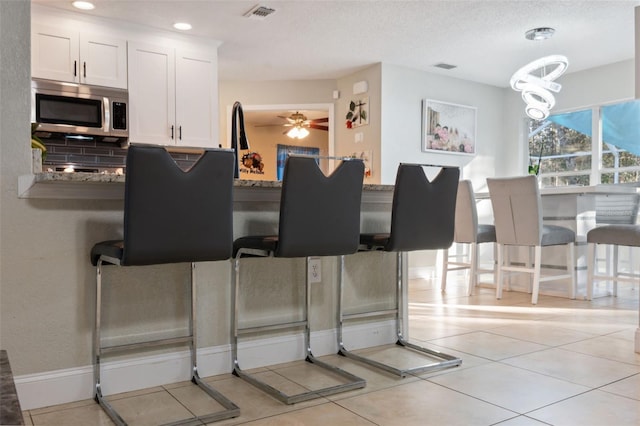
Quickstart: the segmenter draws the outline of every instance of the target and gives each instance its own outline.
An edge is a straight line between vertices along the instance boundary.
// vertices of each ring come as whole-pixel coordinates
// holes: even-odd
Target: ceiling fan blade
[[[328,122],[328,117],[324,117],[326,118],[322,118],[307,120],[311,123],[319,123]]]
[[[320,125],[312,123],[311,123],[307,126],[310,128],[320,130],[328,131],[328,126]]]

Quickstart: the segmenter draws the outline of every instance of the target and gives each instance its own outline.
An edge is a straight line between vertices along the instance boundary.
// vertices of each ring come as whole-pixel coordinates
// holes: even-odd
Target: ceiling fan
[[[309,129],[328,131],[328,117],[313,119],[309,119],[303,114],[297,111],[289,116],[278,115],[277,117],[287,120],[287,122],[282,124],[277,124],[265,125],[268,126],[277,126],[290,127],[292,128],[282,133],[292,138],[302,139],[309,135]]]

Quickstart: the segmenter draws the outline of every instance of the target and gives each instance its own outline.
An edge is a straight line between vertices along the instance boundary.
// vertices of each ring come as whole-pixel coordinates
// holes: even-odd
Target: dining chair
[[[530,175],[521,177],[497,178],[486,178],[493,210],[497,244],[497,263],[496,296],[498,300],[502,298],[504,280],[514,273],[530,273],[531,291],[531,304],[537,304],[541,281],[568,280],[569,298],[575,299],[576,288],[574,255],[575,231],[561,226],[543,224],[541,199],[536,176]],[[542,248],[566,245],[565,273],[554,274],[542,276]],[[528,259],[524,265],[512,263],[508,250],[513,247],[526,247]],[[531,263],[531,250],[535,254]]]
[[[490,269],[483,269],[479,267],[479,261],[478,244],[496,242],[496,233],[494,224],[478,224],[476,201],[471,180],[460,180],[458,188],[455,213],[454,244],[459,245],[468,245],[466,253],[452,253],[452,249],[444,249],[442,255],[442,266],[441,289],[444,293],[446,289],[448,271],[469,270],[467,294],[471,296],[478,283],[478,275],[486,273],[493,273],[495,278],[496,273],[495,260],[493,260],[494,267]]]
[[[199,377],[197,363],[196,262],[228,260],[232,254],[233,209],[232,205],[234,154],[229,150],[207,149],[189,170],[183,172],[163,146],[132,145],[128,148],[126,160],[124,213],[124,234],[122,239],[98,242],[91,250],[90,259],[96,270],[96,297],[94,335],[94,383],[95,399],[117,425],[128,424],[102,394],[101,373],[103,358],[115,354],[140,352],[147,348],[183,344],[188,345],[190,350],[190,380],[217,402],[223,409],[180,421],[171,424],[200,424],[239,416],[239,408],[232,402]],[[115,345],[102,341],[103,279],[103,265],[126,267],[167,264],[190,263],[190,313],[187,319],[187,332],[180,336],[156,339],[150,338],[137,342]],[[147,292],[154,292],[154,282],[149,282]],[[139,306],[132,300],[131,306]]]
[[[596,226],[624,224],[636,224],[637,222],[640,204],[640,194],[600,194],[595,196],[596,216]],[[627,266],[624,270],[620,269],[621,264],[619,254],[619,244],[605,245],[605,255],[601,258],[598,257],[598,249],[596,253],[595,263],[605,263],[605,274],[612,275],[612,270],[615,264],[616,271],[616,275],[624,275],[633,276],[635,264],[632,254],[633,249],[629,246],[627,251],[626,262]],[[616,184],[611,187],[620,186]]]
[[[312,353],[310,310],[312,306],[309,267],[312,257],[336,256],[340,262],[338,281],[342,283],[344,276],[344,255],[356,253],[359,243],[361,202],[364,176],[364,163],[360,160],[345,158],[330,176],[325,176],[318,166],[315,158],[304,156],[289,156],[285,163],[280,202],[280,209],[277,235],[246,235],[235,240],[233,250],[232,287],[233,307],[232,314],[232,344],[233,374],[245,380],[283,403],[292,404],[355,389],[363,388],[366,384],[365,380],[346,371],[319,360]],[[261,282],[242,283],[240,266],[252,257],[305,258],[305,283],[292,283],[303,289],[304,301],[301,320],[289,321],[290,317],[265,324],[266,320],[259,324],[246,320],[244,325],[240,318],[246,315],[248,309],[241,309],[240,300],[246,301],[256,294],[255,286],[260,286]],[[256,374],[249,373],[240,367],[239,352],[239,337],[261,332],[300,329],[304,330],[304,350],[306,365],[315,366],[317,384],[293,394],[280,390]],[[337,378],[338,384],[333,380],[326,381],[327,376]],[[254,300],[254,304],[261,304]]]
[[[587,257],[588,261],[587,265],[588,269],[587,288],[587,300],[592,300],[595,282],[599,280],[613,281],[613,296],[617,296],[618,282],[628,282],[635,283],[640,281],[640,273],[631,273],[619,274],[618,267],[619,260],[617,254],[617,250],[614,251],[612,269],[602,273],[598,271],[598,265],[596,261],[597,245],[604,245],[613,246],[615,250],[620,246],[625,246],[630,248],[630,258],[633,257],[633,249],[637,250],[640,245],[640,225],[634,224],[616,224],[599,226],[590,230],[587,234],[587,244],[588,248]]]
[[[397,171],[392,204],[390,232],[374,233],[365,233],[360,235],[360,252],[375,251],[394,252],[396,257],[396,285],[395,306],[391,309],[372,310],[367,312],[348,313],[344,305],[344,287],[340,281],[339,296],[338,346],[340,354],[402,377],[411,374],[457,366],[463,362],[460,358],[409,342],[404,336],[402,319],[408,303],[403,290],[403,283],[408,278],[402,275],[404,270],[403,259],[408,252],[418,250],[441,250],[451,246],[454,236],[454,222],[459,174],[459,168],[434,166],[440,168],[439,172],[430,182],[423,169],[430,166],[418,164],[400,164]],[[419,355],[426,355],[425,360],[426,364],[410,367],[400,367],[376,360],[348,350],[343,340],[344,323],[349,320],[361,320],[375,316],[392,316],[395,322],[396,334],[396,345]]]

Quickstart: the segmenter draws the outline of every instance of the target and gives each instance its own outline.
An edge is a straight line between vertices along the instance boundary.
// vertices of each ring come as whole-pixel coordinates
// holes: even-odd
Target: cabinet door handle
[[[182,140],[182,126],[179,126],[179,139]]]
[[[74,60],[74,74],[73,74],[75,78],[77,75],[77,61]]]
[[[86,62],[87,61],[83,62],[83,77],[86,78]]]
[[[173,141],[174,137],[174,125],[172,125],[171,128],[171,138]]]

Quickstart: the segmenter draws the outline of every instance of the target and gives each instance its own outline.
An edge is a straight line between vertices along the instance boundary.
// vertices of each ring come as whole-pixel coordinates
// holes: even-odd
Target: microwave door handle
[[[103,131],[107,133],[111,132],[110,131],[111,116],[110,111],[110,105],[109,98],[105,97],[103,97],[104,112],[103,119]]]

